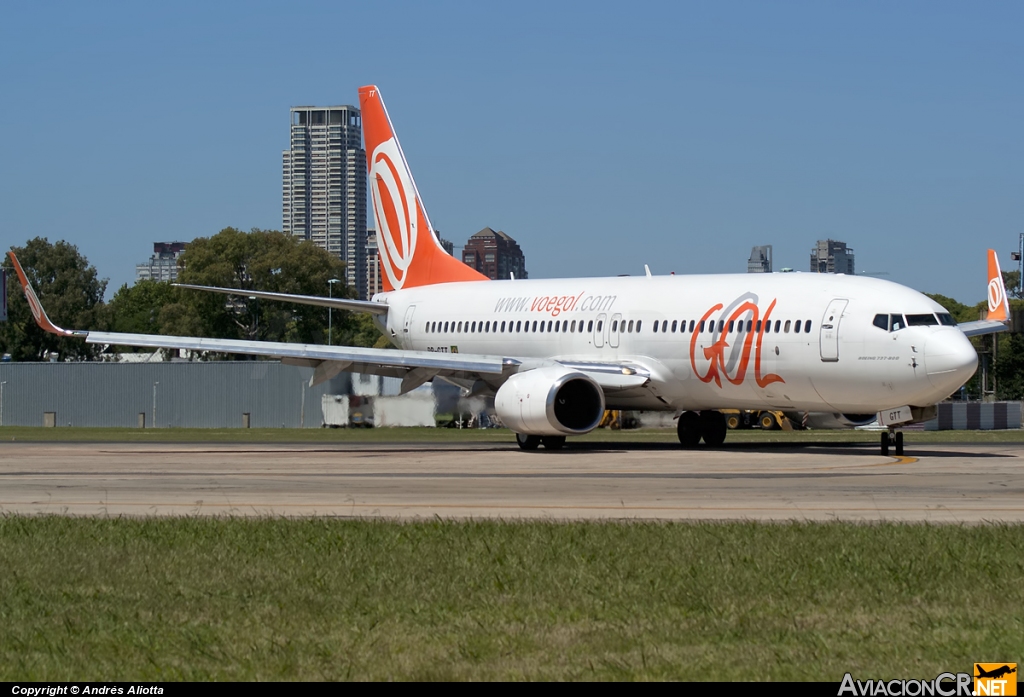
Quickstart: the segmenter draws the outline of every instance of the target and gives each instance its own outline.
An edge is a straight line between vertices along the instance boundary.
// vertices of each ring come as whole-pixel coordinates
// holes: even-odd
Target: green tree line
[[[277,231],[255,229],[245,232],[229,227],[210,237],[193,240],[179,260],[179,283],[235,288],[242,294],[231,296],[179,288],[166,282],[142,281],[119,288],[108,303],[103,301],[107,283],[76,247],[64,241],[51,242],[39,236],[13,248],[53,322],[65,328],[150,334],[198,336],[217,338],[311,343],[328,343],[328,324],[331,328],[331,344],[382,347],[388,344],[367,314],[332,310],[320,307],[253,299],[244,294],[248,290],[326,296],[329,279],[345,279],[345,263],[313,244]],[[103,347],[46,333],[36,325],[6,254],[2,264],[8,271],[8,321],[0,324],[0,353],[9,354],[13,361],[43,361],[54,355],[58,361],[104,359]],[[335,285],[335,297],[352,297],[352,292],[343,283]],[[208,356],[203,357],[245,360],[245,356]],[[137,349],[122,347],[113,350],[129,351]]]

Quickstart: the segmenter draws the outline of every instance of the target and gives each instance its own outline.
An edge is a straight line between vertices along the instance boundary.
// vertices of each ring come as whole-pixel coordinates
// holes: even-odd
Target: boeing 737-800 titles
[[[321,382],[344,370],[401,377],[403,393],[437,377],[462,387],[466,394],[493,395],[496,413],[525,450],[562,447],[567,435],[585,434],[597,427],[606,408],[677,411],[678,437],[683,446],[720,445],[727,434],[722,408],[822,412],[878,420],[890,430],[882,434],[882,451],[903,452],[901,425],[932,417],[935,405],[959,388],[975,371],[978,357],[967,336],[1006,330],[1008,307],[995,253],[989,249],[989,319],[958,326],[942,306],[917,291],[880,279],[829,274],[691,275],[491,281],[446,253],[436,238],[378,89],[369,85],[359,90],[384,292],[364,301],[197,287],[203,290],[372,313],[397,350],[64,330],[50,322],[13,253],[11,257],[36,320],[47,331],[93,343],[262,355],[315,368],[311,384]]]

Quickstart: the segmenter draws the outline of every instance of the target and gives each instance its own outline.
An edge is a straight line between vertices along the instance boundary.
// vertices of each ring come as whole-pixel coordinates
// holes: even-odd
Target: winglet
[[[988,285],[987,289],[988,309],[987,320],[1009,322],[1009,309],[1007,295],[996,253],[993,249],[988,249]]]
[[[49,319],[27,277],[14,252],[10,251],[8,253],[19,279],[32,314],[40,328],[47,332],[60,336],[70,337],[74,336],[81,337],[86,336],[88,332],[80,331],[71,331],[60,328]]]

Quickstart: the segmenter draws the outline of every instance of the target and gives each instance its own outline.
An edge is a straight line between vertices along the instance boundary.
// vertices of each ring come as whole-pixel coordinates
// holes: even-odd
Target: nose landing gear
[[[894,447],[896,457],[904,455],[904,442],[903,431],[899,429],[891,429],[881,433],[881,454],[888,457],[890,445]]]

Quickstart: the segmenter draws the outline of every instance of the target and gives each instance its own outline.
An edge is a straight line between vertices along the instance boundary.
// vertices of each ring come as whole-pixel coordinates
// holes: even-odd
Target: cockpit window
[[[890,314],[890,331],[897,331],[906,327],[903,317],[901,314]]]
[[[873,325],[883,330],[884,331],[888,331],[889,323],[889,316],[886,314],[876,314],[873,321]]]
[[[938,313],[937,317],[938,317],[940,324],[946,326],[956,326],[957,323],[953,317],[948,313]]]
[[[906,316],[907,326],[934,326],[938,324],[938,322],[933,314],[909,314]]]

